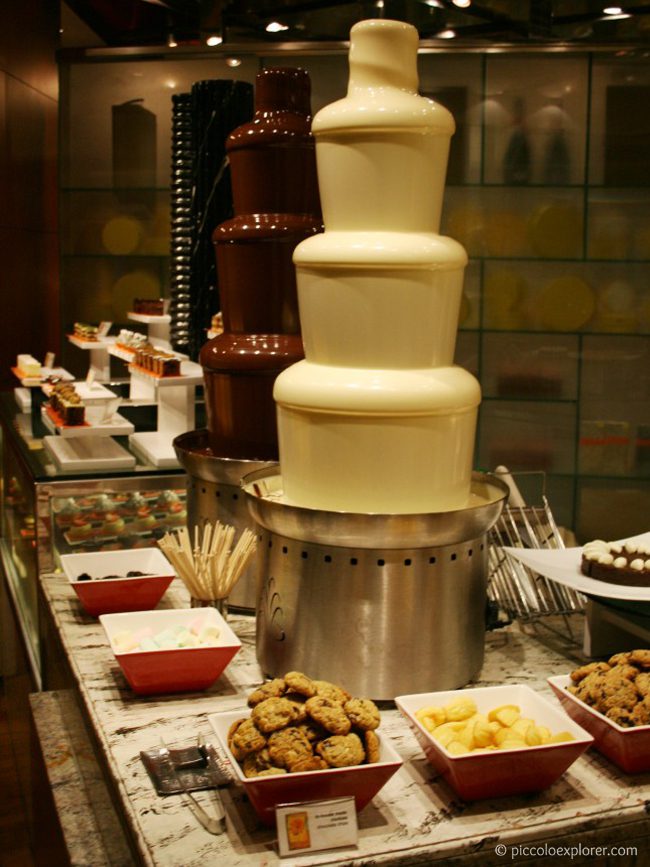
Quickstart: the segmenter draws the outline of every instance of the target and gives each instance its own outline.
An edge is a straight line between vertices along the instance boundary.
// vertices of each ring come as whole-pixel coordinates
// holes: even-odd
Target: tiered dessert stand
[[[203,346],[200,357],[204,373],[208,430],[191,431],[174,440],[179,459],[188,474],[188,521],[190,528],[205,520],[220,520],[240,530],[253,524],[240,488],[241,476],[277,460],[277,431],[272,390],[276,374],[303,356],[297,305],[295,272],[291,256],[297,243],[321,230],[313,136],[310,131],[310,82],[306,71],[293,68],[269,68],[257,75],[254,119],[232,131],[226,143],[232,178],[234,218],[219,224],[213,232],[224,329]],[[229,597],[229,606],[254,611],[256,601],[255,570],[249,566]]]
[[[133,424],[117,412],[111,414],[104,420],[94,423],[87,421],[82,425],[65,425],[51,412],[49,404],[41,406],[41,418],[44,425],[53,434],[44,437],[44,446],[63,471],[127,469],[135,465],[135,458],[111,437],[133,434],[134,429]],[[81,382],[75,383],[75,390],[85,404],[87,417],[91,410],[119,400],[114,393],[98,382]],[[47,398],[52,388],[44,384],[43,389]]]

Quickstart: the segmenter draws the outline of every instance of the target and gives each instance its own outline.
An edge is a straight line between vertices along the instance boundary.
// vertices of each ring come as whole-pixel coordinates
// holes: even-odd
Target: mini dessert
[[[17,357],[17,367],[20,373],[24,377],[39,377],[41,374],[41,363],[31,355],[27,354],[19,354]]]
[[[615,654],[606,662],[594,662],[575,669],[570,675],[572,684],[566,688],[573,695],[618,725],[627,728],[650,724],[650,650],[639,649],[628,652]]]
[[[66,528],[70,526],[75,518],[79,517],[81,513],[81,509],[74,499],[70,498],[64,502],[62,507],[56,512],[55,519],[57,525],[62,528]]]
[[[144,498],[139,492],[134,492],[121,506],[121,510],[124,515],[137,515],[141,509],[146,509],[146,515],[149,511]]]
[[[156,527],[158,522],[155,517],[151,512],[147,506],[138,509],[136,519],[131,526],[134,529],[138,531],[149,531]]]
[[[90,514],[91,518],[99,520],[103,519],[107,513],[113,512],[115,509],[115,504],[112,498],[105,494],[97,496]]]
[[[70,541],[80,541],[88,538],[94,535],[95,531],[93,526],[87,518],[83,516],[78,516],[73,519],[66,535]]]
[[[171,510],[172,506],[176,506],[180,503],[180,499],[178,495],[175,491],[167,490],[169,491],[163,491],[159,496],[156,503],[156,510],[161,511],[167,511]]]
[[[134,364],[139,367],[157,376],[180,376],[180,358],[173,353],[158,349],[148,344],[137,349],[134,358]]]
[[[174,507],[170,509],[169,515],[165,519],[165,524],[168,526],[183,526],[187,520],[187,512],[181,503],[177,503]]]
[[[74,322],[73,332],[74,336],[82,340],[89,341],[98,341],[98,326],[80,322]]]
[[[645,587],[650,586],[650,546],[644,546],[629,540],[625,542],[606,542],[602,540],[595,540],[586,544],[583,548],[581,563],[581,569],[582,573],[596,580],[618,585],[639,586]]]
[[[85,423],[85,406],[81,398],[71,383],[60,382],[54,385],[49,400],[49,404],[51,409],[61,421],[63,425],[68,426],[81,425]]]
[[[121,329],[116,340],[116,345],[123,349],[133,353],[138,349],[148,344],[148,337],[144,334],[127,329]]]
[[[164,299],[154,299],[136,298],[133,302],[133,312],[142,315],[163,315],[164,311]]]
[[[380,742],[374,731],[380,723],[379,710],[371,700],[352,697],[342,688],[324,681],[313,680],[301,672],[291,671],[283,676],[264,683],[249,695],[248,704],[252,709],[251,716],[236,721],[230,729],[228,741],[232,753],[242,767],[245,777],[252,777],[338,768],[378,762],[380,758]]]
[[[115,536],[124,531],[125,525],[124,518],[115,512],[111,512],[106,514],[104,521],[100,529],[100,534],[108,536]]]

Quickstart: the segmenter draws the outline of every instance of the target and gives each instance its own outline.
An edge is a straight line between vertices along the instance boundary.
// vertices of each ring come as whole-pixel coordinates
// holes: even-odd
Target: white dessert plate
[[[584,594],[606,598],[646,602],[650,601],[650,587],[639,587],[627,585],[619,585],[597,580],[582,574],[580,570],[582,547],[575,547],[563,549],[526,549],[510,547],[503,547],[505,552],[521,562],[535,572]],[[650,531],[621,541],[632,541],[650,546]]]

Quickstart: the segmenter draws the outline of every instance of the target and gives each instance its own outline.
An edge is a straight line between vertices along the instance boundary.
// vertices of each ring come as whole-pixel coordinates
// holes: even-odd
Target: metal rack
[[[510,499],[497,522],[489,533],[489,560],[488,599],[511,619],[527,623],[555,615],[565,616],[584,612],[586,600],[582,594],[536,573],[523,564],[511,558],[504,552],[503,547],[540,548],[565,548],[564,540],[554,518],[544,491],[541,495],[541,506],[526,505],[513,478],[505,468],[497,468],[496,474],[501,476],[511,490]],[[544,487],[544,477],[541,473],[542,486]]]

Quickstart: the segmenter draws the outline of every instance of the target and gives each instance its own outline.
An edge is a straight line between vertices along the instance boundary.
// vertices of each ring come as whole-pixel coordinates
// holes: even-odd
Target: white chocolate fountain
[[[404,514],[449,511],[469,504],[473,452],[480,388],[474,377],[453,362],[466,253],[456,241],[438,234],[450,137],[455,128],[448,110],[417,94],[417,30],[408,24],[384,19],[361,21],[351,31],[349,87],[347,97],[322,109],[312,121],[325,232],[300,243],[294,252],[305,359],[282,372],[275,382],[281,468],[285,502],[314,509]]]
[[[264,672],[274,677],[295,669],[345,686],[351,693],[384,700],[405,693],[450,689],[466,684],[481,668],[484,649],[488,531],[498,518],[508,491],[504,482],[471,470],[480,387],[473,376],[452,364],[466,255],[457,243],[438,234],[449,141],[455,124],[447,110],[417,95],[417,31],[408,24],[386,20],[367,20],[351,28],[349,96],[323,109],[313,121],[325,232],[300,243],[294,253],[305,359],[280,373],[274,391],[278,416],[280,467],[262,469],[243,479],[248,505],[259,527],[256,638],[258,660]]]

